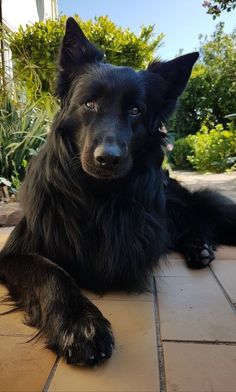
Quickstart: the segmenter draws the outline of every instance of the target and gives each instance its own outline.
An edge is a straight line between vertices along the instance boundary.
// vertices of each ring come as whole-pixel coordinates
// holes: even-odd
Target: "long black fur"
[[[214,248],[220,243],[235,245],[236,207],[230,200],[210,191],[201,191],[192,193],[170,178],[161,168],[163,157],[162,145],[163,135],[159,129],[173,111],[178,97],[185,88],[198,54],[194,53],[166,62],[152,62],[145,71],[137,72],[127,67],[115,67],[102,61],[103,54],[88,41],[74,20],[69,18],[60,53],[57,93],[61,101],[61,109],[55,119],[45,144],[37,156],[30,162],[20,195],[24,216],[12,233],[0,255],[0,278],[6,284],[17,307],[25,311],[27,323],[39,328],[39,335],[45,339],[48,347],[67,359],[68,363],[84,363],[91,366],[111,356],[114,342],[110,324],[99,311],[81,292],[79,288],[86,288],[99,292],[105,292],[109,290],[142,291],[147,289],[148,279],[160,257],[172,248],[184,253],[189,267],[202,268],[214,258]]]

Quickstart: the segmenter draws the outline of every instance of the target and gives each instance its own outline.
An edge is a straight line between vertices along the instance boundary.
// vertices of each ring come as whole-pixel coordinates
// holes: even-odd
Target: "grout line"
[[[215,273],[213,269],[209,264],[208,267],[208,268],[213,276],[217,282],[223,293],[225,297],[229,303],[234,312],[235,313],[236,313],[236,309],[234,303],[232,302],[230,297],[226,290]]]
[[[154,306],[155,320],[156,328],[157,346],[158,362],[159,368],[160,388],[160,392],[167,392],[166,383],[165,367],[164,356],[163,346],[162,344],[160,326],[160,319],[159,308],[158,304],[157,291],[155,277],[153,277],[154,286],[154,290],[153,294],[154,298]]]
[[[220,341],[216,340],[214,341],[204,340],[200,341],[194,340],[185,340],[167,339],[163,339],[162,342],[169,343],[175,343],[192,344],[197,344],[202,345],[200,344],[207,345],[223,345],[232,346],[236,346],[236,341]]]
[[[48,392],[49,388],[56,371],[60,361],[60,357],[57,357],[51,370],[49,374],[46,382],[42,391],[43,392]]]

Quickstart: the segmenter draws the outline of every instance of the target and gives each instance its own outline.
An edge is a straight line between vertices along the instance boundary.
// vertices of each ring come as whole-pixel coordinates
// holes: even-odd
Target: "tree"
[[[33,25],[28,25],[24,31],[21,26],[18,32],[10,34],[10,47],[12,51],[15,71],[23,82],[29,92],[34,93],[37,91],[48,91],[52,92],[54,88],[54,79],[56,64],[56,59],[62,37],[64,33],[66,17],[62,16],[58,21],[48,20],[45,22],[38,22]],[[82,21],[77,15],[75,18],[88,38],[104,51],[106,56],[106,60],[116,65],[125,65],[140,69],[146,66],[148,62],[152,60],[155,52],[161,44],[164,36],[162,33],[154,37],[154,26],[141,26],[140,34],[136,35],[128,29],[123,29],[117,26],[106,16],[99,17],[94,20]]]
[[[236,0],[216,0],[208,1],[210,0],[205,0],[203,3],[203,5],[206,9],[207,7],[207,13],[213,15],[213,19],[216,19],[216,17],[220,16],[221,12],[224,11],[230,12],[231,11],[236,8]]]
[[[203,124],[212,127],[220,123],[225,126],[227,121],[225,115],[236,112],[236,30],[231,34],[224,34],[224,23],[220,23],[217,27],[211,39],[201,37],[200,47],[201,61],[196,65],[189,83],[184,93],[180,99],[176,114],[173,116],[170,126],[179,136],[197,132]]]

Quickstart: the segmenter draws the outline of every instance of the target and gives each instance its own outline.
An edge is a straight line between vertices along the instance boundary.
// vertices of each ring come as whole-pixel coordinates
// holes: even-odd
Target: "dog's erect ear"
[[[177,99],[181,94],[186,86],[186,85],[191,74],[192,69],[194,64],[197,60],[199,56],[199,52],[192,52],[194,53],[187,54],[176,58],[170,61],[166,62],[159,62],[155,61],[149,64],[147,70],[150,72],[155,73],[161,76],[165,80],[166,84],[164,91],[165,91],[165,97],[169,99]]]
[[[69,89],[71,81],[75,73],[79,72],[80,67],[87,63],[90,63],[103,60],[104,54],[98,49],[88,40],[79,26],[75,20],[71,17],[67,19],[65,36],[62,41],[59,59],[59,73],[57,89],[57,95],[62,98],[66,95]]]
[[[63,69],[71,66],[72,65],[80,65],[87,62],[100,61],[103,57],[103,53],[99,50],[91,43],[90,43],[77,23],[72,17],[67,19],[65,35],[62,42],[61,51],[60,64]]]

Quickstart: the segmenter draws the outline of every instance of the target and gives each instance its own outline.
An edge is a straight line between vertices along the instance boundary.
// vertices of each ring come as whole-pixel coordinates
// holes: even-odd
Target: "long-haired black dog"
[[[48,347],[71,363],[82,363],[93,365],[111,356],[114,342],[110,324],[96,307],[81,292],[79,287],[102,292],[112,290],[145,291],[149,275],[158,263],[158,259],[170,249],[180,250],[185,256],[189,266],[199,268],[205,266],[214,258],[213,249],[219,243],[236,244],[236,207],[230,200],[210,191],[202,191],[191,193],[169,177],[161,169],[163,158],[162,144],[163,134],[158,130],[173,110],[177,99],[185,87],[199,53],[192,53],[167,62],[152,62],[145,71],[137,72],[128,67],[117,67],[103,62],[103,54],[88,41],[74,19],[69,18],[61,48],[57,92],[61,102],[61,109],[56,117],[46,143],[37,156],[30,163],[21,192],[21,198],[24,216],[12,233],[0,256],[0,275],[17,307],[25,311],[27,324],[38,328]]]

